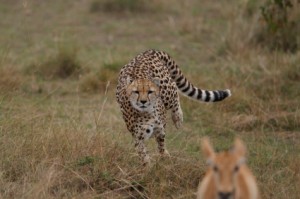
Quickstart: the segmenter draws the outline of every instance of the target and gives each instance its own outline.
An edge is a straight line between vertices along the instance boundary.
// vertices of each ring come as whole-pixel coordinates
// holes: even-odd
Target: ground
[[[93,0],[63,1],[4,0],[0,4],[0,25],[1,29],[0,50],[0,198],[178,198],[194,198],[198,183],[205,173],[205,161],[200,150],[200,141],[203,136],[209,136],[218,150],[228,149],[236,135],[240,137],[248,147],[248,163],[257,179],[263,198],[298,198],[300,179],[300,82],[300,52],[292,54],[275,51],[271,52],[252,43],[252,39],[260,25],[259,12],[260,3],[255,1],[224,1],[212,2],[154,0],[152,4],[136,0],[118,1]],[[127,131],[114,95],[117,75],[120,68],[137,54],[149,48],[153,48],[166,51],[173,57],[189,80],[201,88],[210,89],[230,88],[233,96],[223,102],[212,104],[199,103],[181,96],[184,119],[183,127],[177,131],[169,117],[166,133],[166,142],[171,158],[161,159],[157,153],[155,139],[148,142],[153,164],[147,171],[141,169],[133,146],[131,136]]]

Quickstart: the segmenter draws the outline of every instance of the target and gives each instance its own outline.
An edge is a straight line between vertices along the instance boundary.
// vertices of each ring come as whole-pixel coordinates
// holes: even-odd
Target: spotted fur
[[[188,81],[172,58],[166,53],[162,51],[152,50],[148,50],[138,55],[122,68],[120,72],[116,92],[116,97],[122,111],[124,120],[128,129],[132,134],[135,139],[135,146],[140,156],[146,165],[149,161],[149,156],[147,155],[146,148],[143,141],[155,135],[158,145],[160,154],[168,154],[165,148],[164,140],[165,136],[166,116],[166,111],[171,109],[172,119],[176,127],[180,127],[183,119],[182,112],[180,105],[178,91],[179,90],[185,95],[193,99],[206,102],[215,102],[220,101],[231,95],[230,90],[221,90],[209,91],[200,89],[196,87]]]

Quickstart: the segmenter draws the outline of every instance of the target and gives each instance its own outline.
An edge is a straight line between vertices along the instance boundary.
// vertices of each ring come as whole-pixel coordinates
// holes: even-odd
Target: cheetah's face
[[[154,110],[154,106],[156,101],[159,96],[159,88],[158,83],[153,83],[156,82],[160,82],[156,80],[152,81],[148,79],[139,79],[130,83],[128,87],[127,88],[127,95],[130,101],[130,102],[134,108],[142,112],[151,112]]]

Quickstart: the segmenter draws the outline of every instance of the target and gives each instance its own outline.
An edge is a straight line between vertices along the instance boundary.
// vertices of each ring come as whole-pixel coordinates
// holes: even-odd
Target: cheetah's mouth
[[[140,106],[140,108],[144,109],[148,107],[145,106],[144,105]]]

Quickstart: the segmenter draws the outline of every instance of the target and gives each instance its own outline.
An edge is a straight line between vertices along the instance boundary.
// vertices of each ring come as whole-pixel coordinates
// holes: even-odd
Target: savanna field
[[[197,187],[206,170],[205,160],[201,152],[200,140],[207,135],[218,150],[228,149],[237,135],[244,141],[248,149],[248,164],[257,179],[262,199],[300,199],[300,3],[291,0],[293,6],[280,10],[272,9],[273,1],[239,0],[210,1],[118,0],[54,0],[50,1],[36,0],[0,0],[0,198],[48,199],[53,198],[146,199],[188,199],[196,198]],[[119,69],[139,53],[149,49],[157,49],[165,51],[175,60],[187,78],[195,85],[204,89],[231,89],[233,96],[219,103],[200,103],[181,96],[181,105],[185,114],[182,129],[175,129],[169,113],[166,136],[166,145],[172,157],[160,159],[154,138],[147,142],[152,164],[147,170],[141,167],[131,136],[125,126],[114,95]],[[284,15],[290,24],[273,23],[272,12],[277,17]]]

